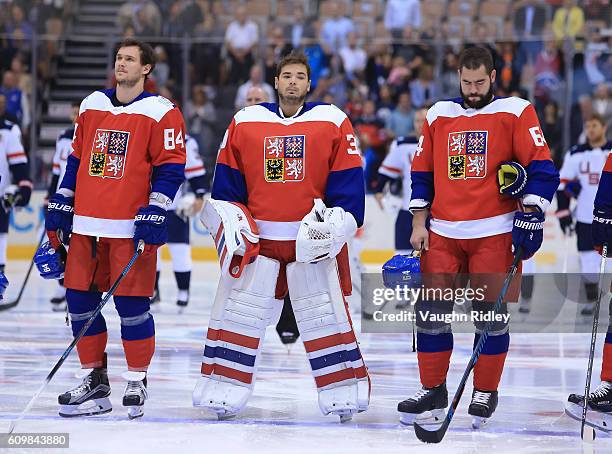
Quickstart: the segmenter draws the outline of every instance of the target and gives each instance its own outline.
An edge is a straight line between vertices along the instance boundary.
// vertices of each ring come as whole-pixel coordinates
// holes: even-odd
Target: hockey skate
[[[603,381],[596,390],[589,395],[587,417],[585,423],[594,428],[607,432],[612,432],[612,382]],[[568,396],[568,403],[565,410],[565,414],[581,422],[584,399],[583,395],[572,394]]]
[[[252,389],[249,387],[242,386],[212,378],[203,375],[198,381],[192,395],[193,406],[204,408],[211,412],[216,414],[219,420],[227,419],[237,415],[245,407],[248,400],[252,393]]]
[[[161,299],[159,290],[157,289],[156,288],[150,300],[150,304],[153,305],[159,303],[160,303]]]
[[[128,419],[134,419],[143,416],[144,412],[143,409],[145,401],[148,398],[146,372],[127,371],[121,375],[128,381],[124,394],[122,405],[128,409]]]
[[[66,290],[63,286],[59,286],[56,290],[52,298],[50,299],[52,311],[57,312],[61,312],[66,310]]]
[[[106,369],[106,354],[103,367],[91,370],[83,379],[82,383],[78,386],[57,397],[60,405],[59,415],[63,417],[90,416],[108,413],[113,409],[109,397],[111,391]]]
[[[498,391],[480,391],[474,388],[471,402],[468,409],[468,414],[473,415],[472,424],[472,429],[479,429],[483,427],[495,411],[498,403]]]
[[[178,307],[180,313],[186,307],[187,307],[189,300],[189,291],[185,290],[179,290],[178,293],[177,297],[177,301],[176,303]]]
[[[360,405],[358,387],[358,382],[352,384],[336,386],[331,388],[318,390],[318,397],[319,407],[324,415],[331,414],[339,416],[341,423],[351,421],[353,414],[367,410],[367,404],[365,409],[360,409]]]
[[[448,404],[448,393],[445,382],[433,388],[427,388],[423,387],[419,390],[411,397],[399,403],[397,408],[400,413],[400,423],[407,425],[412,425],[415,421],[422,425],[440,424],[444,417],[444,411]]]

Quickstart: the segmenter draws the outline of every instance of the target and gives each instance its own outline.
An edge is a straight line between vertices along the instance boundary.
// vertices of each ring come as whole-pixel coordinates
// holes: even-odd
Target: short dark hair
[[[80,104],[82,104],[78,101],[72,101],[70,105],[71,105],[71,108],[75,108],[75,107],[80,109]]]
[[[465,49],[460,53],[459,58],[458,67],[460,71],[464,68],[474,70],[479,68],[484,65],[487,74],[490,74],[494,68],[493,58],[490,51],[487,48],[479,46],[473,46]]]
[[[151,65],[151,69],[149,73],[145,75],[145,79],[150,75],[155,67],[156,60],[156,56],[152,46],[145,42],[137,39],[131,38],[126,38],[118,44],[117,51],[121,48],[128,47],[138,47],[140,51],[140,63],[143,65]]]
[[[598,121],[605,128],[607,124],[605,119],[601,114],[594,112],[587,116],[585,123],[589,121]]]
[[[278,64],[276,70],[276,77],[279,77],[284,66],[292,64],[301,64],[306,67],[308,80],[310,80],[311,76],[311,69],[308,63],[308,59],[304,53],[297,51],[293,51],[282,58]]]

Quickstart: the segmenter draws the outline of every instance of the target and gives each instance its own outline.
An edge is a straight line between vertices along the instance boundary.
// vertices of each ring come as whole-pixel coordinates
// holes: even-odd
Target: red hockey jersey
[[[529,102],[515,97],[495,99],[482,109],[465,109],[461,100],[441,101],[430,107],[412,167],[412,194],[410,206],[412,210],[431,206],[431,230],[443,236],[453,238],[476,238],[511,232],[513,216],[517,208],[517,200],[500,194],[496,174],[503,161],[517,161],[527,169],[528,181],[523,198],[524,204],[537,205],[545,212],[559,184],[559,176],[550,158],[550,152],[540,128],[534,108]]]
[[[244,108],[235,115],[225,135],[219,151],[211,196],[215,199],[241,203],[247,206],[257,223],[261,238],[277,240],[295,240],[301,219],[312,209],[314,198],[322,198],[328,207],[339,206],[352,213],[359,226],[363,222],[365,199],[362,160],[351,123],[345,114],[332,104],[306,103],[297,114],[289,118],[284,117],[276,104],[264,103]]]
[[[148,205],[153,168],[167,164],[185,165],[186,158],[185,145],[185,128],[182,114],[171,102],[162,97],[144,93],[127,105],[113,106],[114,90],[95,91],[82,101],[77,121],[71,156],[80,160],[76,177],[73,231],[79,234],[113,238],[131,238],[134,231],[134,216],[139,208]]]

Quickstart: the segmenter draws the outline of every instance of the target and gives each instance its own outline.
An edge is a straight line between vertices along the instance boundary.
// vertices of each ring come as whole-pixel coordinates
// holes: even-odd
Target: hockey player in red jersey
[[[360,352],[344,298],[351,290],[346,243],[363,222],[365,200],[362,161],[352,126],[346,114],[331,104],[303,102],[310,87],[310,69],[304,54],[290,54],[278,64],[275,82],[280,104],[264,103],[244,108],[235,115],[225,135],[218,155],[211,199],[204,207],[202,220],[215,239],[221,262],[221,277],[209,323],[201,369],[202,375],[193,393],[193,403],[223,417],[235,415],[245,407],[254,386],[258,356],[267,326],[277,321],[287,290],[318,390],[319,406],[323,414],[335,414],[345,421],[355,413],[366,410],[369,403],[369,377]]]
[[[148,44],[132,39],[121,42],[115,58],[116,88],[94,92],[82,101],[76,123],[72,149],[59,190],[49,200],[46,222],[50,245],[43,245],[50,260],[60,261],[61,242],[69,245],[65,267],[66,297],[74,335],[79,332],[100,302],[102,295],[118,277],[134,253],[139,242],[144,241],[146,248],[114,293],[114,302],[121,321],[121,334],[128,370],[124,375],[127,385],[123,399],[130,418],[141,416],[146,398],[146,372],[154,352],[154,322],[149,310],[149,300],[153,293],[156,268],[156,250],[167,239],[166,212],[184,178],[185,156],[185,128],[181,113],[169,100],[144,91],[144,83],[155,64],[154,52]],[[77,345],[81,368],[92,369],[79,386],[59,396],[60,416],[92,415],[111,411],[110,389],[106,368],[107,327],[104,318],[100,313]],[[42,276],[48,278],[60,278],[64,273],[62,269],[49,273],[55,267],[37,263]]]
[[[610,318],[604,345],[599,387],[589,394],[587,420],[589,424],[608,431],[612,425],[612,318]],[[602,172],[594,202],[593,219],[591,226],[593,246],[601,255],[603,244],[607,245],[608,261],[610,257],[610,248],[612,244],[612,152],[608,157]],[[581,420],[584,399],[584,395],[571,394],[568,398],[566,411],[571,417]],[[609,301],[609,313],[612,314],[612,297]]]
[[[544,213],[559,184],[559,176],[553,164],[533,106],[527,101],[515,97],[497,98],[492,94],[496,74],[490,52],[482,47],[471,47],[462,52],[459,64],[461,98],[438,102],[429,109],[412,167],[412,191],[410,209],[414,216],[411,242],[414,248],[422,251],[422,272],[427,273],[498,273],[505,274],[513,260],[513,253],[521,246],[524,258],[530,258],[542,244]],[[450,323],[426,321],[420,314],[449,310],[440,302],[419,300],[416,305],[418,361],[422,389],[397,406],[403,423],[411,424],[417,417],[420,424],[437,423],[448,402],[446,379],[453,347],[453,338]],[[473,424],[477,428],[493,414],[497,405],[497,391],[509,345],[508,323],[495,322],[474,369],[474,390],[468,413],[474,417]],[[490,290],[483,301],[474,301],[472,309],[481,313],[490,310],[498,295]],[[499,168],[515,176],[509,182],[498,183]],[[475,345],[486,322],[476,321]],[[430,230],[426,230],[426,220],[431,215]]]

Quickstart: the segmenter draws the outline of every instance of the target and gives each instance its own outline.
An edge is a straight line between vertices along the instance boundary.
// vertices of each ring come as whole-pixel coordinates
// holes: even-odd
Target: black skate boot
[[[113,409],[109,397],[111,392],[106,367],[106,354],[105,354],[103,367],[94,369],[85,377],[80,385],[59,396],[57,401],[60,405],[59,415],[63,417],[90,416],[107,413]]]
[[[400,413],[400,423],[407,425],[411,425],[416,421],[421,425],[434,424],[441,423],[444,417],[444,410],[448,404],[448,394],[445,382],[433,388],[427,388],[423,387],[419,390],[411,397],[399,403],[397,408]]]
[[[128,407],[128,414],[129,420],[143,416],[144,412],[143,410],[144,404],[148,396],[147,389],[147,385],[146,372],[139,372],[129,371],[123,374],[123,378],[128,381],[123,398],[123,406]]]
[[[598,388],[589,394],[588,405],[588,410],[586,420],[586,424],[590,426],[606,432],[612,432],[612,382],[602,381]],[[581,421],[582,417],[582,412],[584,400],[583,395],[571,394],[568,397],[568,403],[565,410],[566,414],[574,419]]]
[[[478,429],[485,425],[487,421],[493,414],[498,404],[498,391],[480,391],[474,388],[472,396],[472,400],[469,406],[468,413],[474,417],[472,421],[472,429]]]

